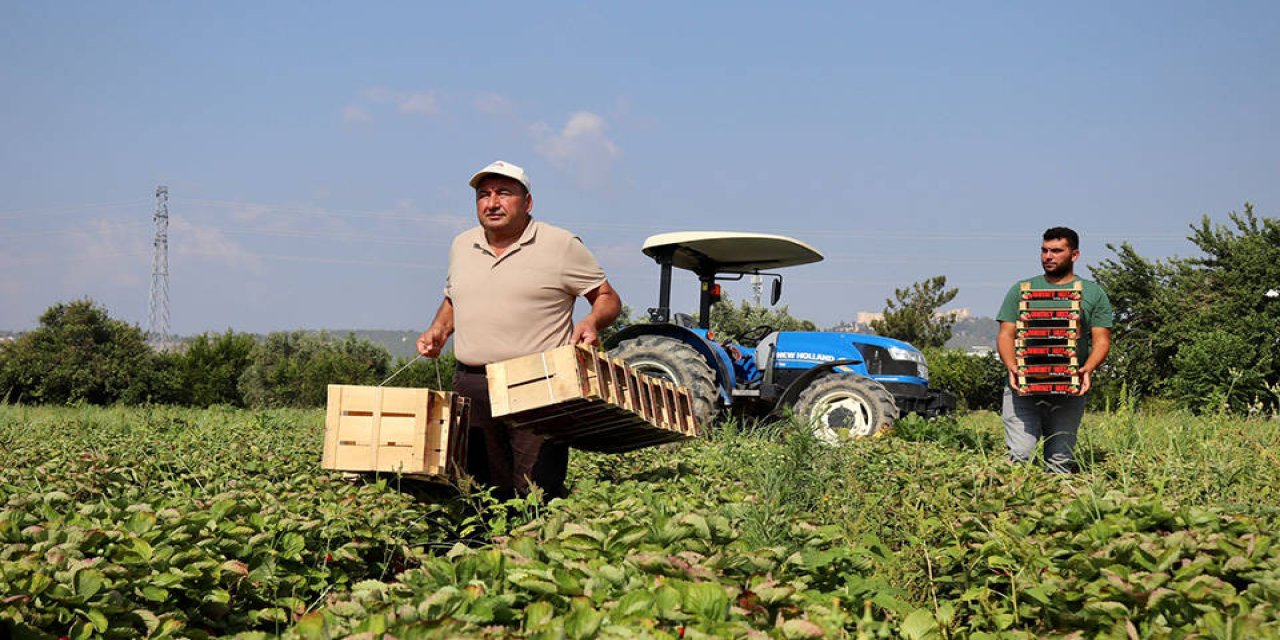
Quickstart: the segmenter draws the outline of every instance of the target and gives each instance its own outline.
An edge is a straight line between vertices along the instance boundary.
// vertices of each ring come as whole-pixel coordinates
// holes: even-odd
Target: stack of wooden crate
[[[486,370],[493,417],[502,419],[517,428],[526,429],[583,450],[615,453],[697,437],[698,431],[690,391],[665,380],[639,374],[617,359],[610,359],[604,353],[582,346],[565,346],[545,352],[488,365]]]
[[[1032,289],[1029,282],[1023,282],[1021,286],[1015,351],[1019,392],[1026,394],[1078,394],[1080,389],[1078,346],[1081,333],[1081,307],[1082,293],[1081,282],[1077,279],[1072,289]]]
[[[347,385],[329,385],[324,446],[321,465],[323,469],[360,472],[397,472],[407,477],[436,481],[447,481],[457,477],[462,471],[466,456],[469,400],[453,393],[428,389]]]

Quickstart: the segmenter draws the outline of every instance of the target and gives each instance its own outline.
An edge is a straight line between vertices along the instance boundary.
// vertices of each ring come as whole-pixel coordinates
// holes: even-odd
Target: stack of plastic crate
[[[1015,353],[1017,364],[1017,379],[1019,391],[1024,394],[1079,394],[1081,382],[1079,371],[1079,340],[1082,332],[1081,317],[1082,290],[1080,281],[1076,280],[1073,289],[1032,289],[1029,282],[1022,282],[1016,333]]]

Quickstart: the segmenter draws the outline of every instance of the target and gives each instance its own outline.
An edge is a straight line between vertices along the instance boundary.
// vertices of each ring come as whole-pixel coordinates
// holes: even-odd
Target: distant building
[[[856,313],[855,324],[869,326],[873,320],[883,320],[884,314],[881,312],[869,312],[861,311]],[[956,320],[961,320],[970,318],[972,314],[968,308],[959,308],[955,309],[935,311],[935,316],[941,316],[947,314],[954,314]]]

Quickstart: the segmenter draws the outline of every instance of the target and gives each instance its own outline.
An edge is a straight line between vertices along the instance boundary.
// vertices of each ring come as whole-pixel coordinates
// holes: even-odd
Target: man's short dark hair
[[[1070,249],[1074,251],[1079,249],[1079,235],[1073,230],[1066,227],[1052,227],[1045,231],[1042,239],[1046,241],[1062,239],[1066,240]]]

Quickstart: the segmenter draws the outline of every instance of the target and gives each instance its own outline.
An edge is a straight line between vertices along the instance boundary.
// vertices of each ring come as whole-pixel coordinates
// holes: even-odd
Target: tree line
[[[1094,405],[1148,401],[1199,412],[1276,413],[1280,408],[1280,220],[1258,216],[1248,203],[1242,213],[1230,212],[1224,224],[1214,224],[1207,215],[1190,227],[1188,238],[1199,255],[1151,260],[1127,243],[1106,246],[1115,255],[1100,262],[1090,274],[1108,292],[1115,311],[1112,354],[1095,378]],[[378,384],[403,367],[391,385],[450,389],[455,362],[448,354],[438,362],[392,357],[385,347],[352,335],[341,337],[322,332],[276,332],[263,337],[231,331],[199,335],[174,352],[151,350],[138,327],[110,318],[106,310],[89,300],[55,304],[40,317],[38,328],[0,346],[0,401],[36,403],[168,403],[195,406],[227,405],[244,407],[323,406],[327,384]],[[887,301],[883,318],[871,326],[879,334],[908,341],[927,352],[933,385],[953,391],[967,408],[998,408],[1005,378],[1002,365],[994,355],[974,356],[943,347],[950,336],[955,316],[937,311],[957,294],[940,275],[895,291]],[[786,306],[773,309],[727,299],[712,308],[711,327],[720,336],[733,337],[761,324],[780,330],[815,331],[813,322],[792,317]],[[632,321],[626,308],[620,322],[602,338]]]
[[[219,405],[256,408],[324,406],[328,384],[379,384],[403,367],[390,384],[450,389],[455,361],[449,355],[436,362],[393,358],[385,347],[352,335],[340,337],[323,332],[275,332],[262,337],[231,331],[198,335],[173,352],[152,350],[138,327],[110,317],[106,309],[88,299],[53,305],[40,316],[38,328],[0,346],[0,399],[13,403],[176,404],[200,407]]]

